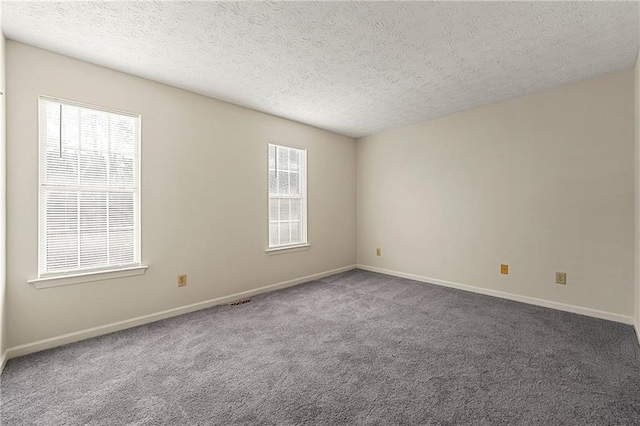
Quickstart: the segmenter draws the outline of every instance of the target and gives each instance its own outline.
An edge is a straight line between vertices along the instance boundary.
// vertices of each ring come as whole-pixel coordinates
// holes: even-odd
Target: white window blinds
[[[305,244],[307,243],[307,236],[306,211],[307,207],[306,194],[306,150],[286,147],[273,144],[269,144],[269,248],[275,248]]]
[[[44,97],[39,97],[39,195],[40,211],[39,272],[41,277],[140,265],[140,198],[139,177],[140,143],[140,115],[109,111]]]

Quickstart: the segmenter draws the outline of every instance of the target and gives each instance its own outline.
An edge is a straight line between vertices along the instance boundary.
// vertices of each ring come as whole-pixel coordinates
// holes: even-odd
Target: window
[[[269,249],[282,248],[290,246],[298,246],[307,244],[306,203],[306,150],[287,147],[273,144],[269,144]]]
[[[140,265],[140,196],[139,175],[140,153],[140,115],[106,110],[41,96],[39,102],[39,272],[41,278],[97,271],[120,269]]]

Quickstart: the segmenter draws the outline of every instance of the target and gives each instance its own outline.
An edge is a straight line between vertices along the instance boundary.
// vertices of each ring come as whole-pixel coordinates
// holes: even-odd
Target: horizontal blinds
[[[269,248],[306,243],[306,151],[299,149],[270,144],[269,149]]]
[[[139,145],[140,123],[139,116],[96,109],[46,98],[39,98],[40,257],[40,275],[61,274],[79,271],[140,264],[139,219]]]

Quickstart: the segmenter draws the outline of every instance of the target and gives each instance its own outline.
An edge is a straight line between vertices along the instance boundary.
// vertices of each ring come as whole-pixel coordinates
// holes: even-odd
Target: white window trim
[[[124,267],[113,266],[95,270],[78,270],[59,274],[41,274],[40,255],[41,227],[41,197],[38,195],[38,278],[26,281],[30,284],[34,284],[36,289],[40,289],[84,283],[119,278],[142,275],[147,271],[148,265],[142,264],[142,192],[141,184],[142,178],[142,115],[126,111],[79,102],[58,97],[38,94],[38,128],[40,124],[39,106],[40,99],[55,101],[80,107],[90,108],[107,112],[137,117],[139,121],[138,132],[138,176],[137,189],[138,197],[137,232],[138,247],[140,262]],[[38,129],[38,173],[40,173],[40,133]],[[38,176],[37,185],[37,193],[40,194],[40,176]]]
[[[103,270],[81,273],[58,276],[47,277],[30,280],[27,282],[34,285],[36,289],[41,289],[91,282],[142,275],[146,272],[149,266],[143,265],[109,270]]]
[[[269,255],[274,255],[287,253],[292,252],[307,250],[311,247],[311,244],[307,243],[303,244],[299,244],[287,246],[282,246],[271,248],[266,249],[265,252]]]
[[[303,243],[290,245],[274,246],[273,247],[269,245],[269,234],[270,222],[269,213],[270,191],[269,182],[267,179],[267,247],[264,252],[270,255],[287,253],[305,250],[311,247],[308,235],[308,151],[307,147],[283,143],[274,141],[267,142],[267,178],[269,175],[269,145],[275,145],[304,151],[305,161],[305,169],[304,184],[301,188],[303,189],[303,210],[302,214],[304,241]]]

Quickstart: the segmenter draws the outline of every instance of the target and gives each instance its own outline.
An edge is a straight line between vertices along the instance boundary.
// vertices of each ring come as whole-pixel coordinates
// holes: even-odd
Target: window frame
[[[38,204],[38,278],[27,282],[35,284],[36,288],[42,288],[131,276],[144,274],[148,266],[142,264],[142,189],[141,185],[142,167],[142,118],[141,114],[47,95],[39,94],[37,98],[37,125],[38,131],[37,146],[38,158],[37,162],[38,172],[37,184]],[[40,105],[41,101],[48,101],[112,114],[116,114],[135,118],[138,122],[136,156],[135,164],[137,169],[135,180],[136,189],[131,191],[134,197],[134,262],[125,264],[116,264],[104,266],[52,272],[44,272],[45,260],[42,255],[42,245],[44,241],[44,199],[42,189],[42,163],[41,153],[42,145],[40,126],[41,121]],[[78,187],[78,193],[83,192]],[[104,191],[108,195],[108,188]]]
[[[266,157],[267,195],[267,247],[265,251],[268,254],[278,254],[309,249],[310,245],[308,234],[308,148],[304,146],[283,143],[279,142],[271,141],[267,143]],[[272,146],[298,150],[302,152],[304,157],[304,176],[301,175],[301,181],[300,185],[302,204],[301,202],[302,210],[301,218],[302,224],[302,242],[290,244],[274,246],[270,246],[270,204],[271,196],[269,170],[270,172],[269,161],[269,149]]]

